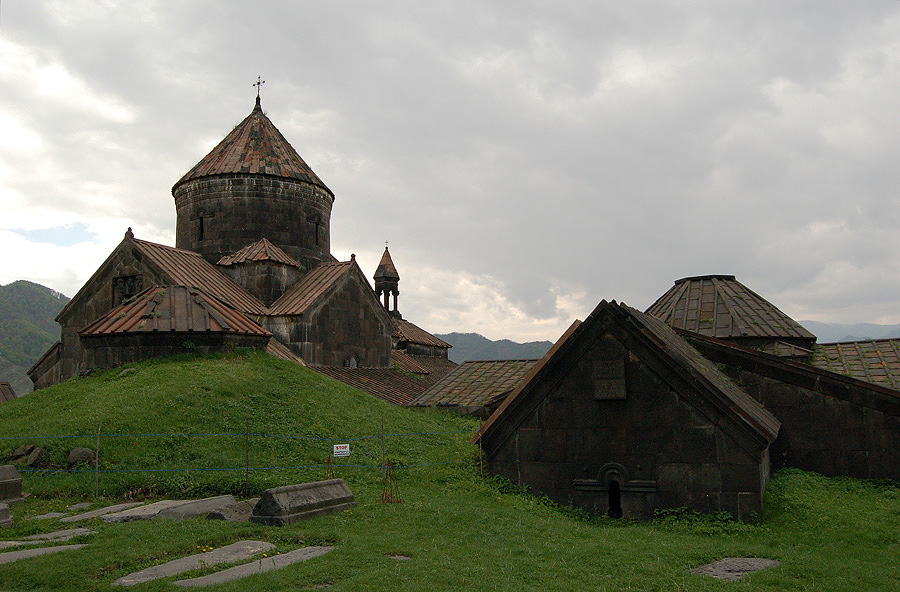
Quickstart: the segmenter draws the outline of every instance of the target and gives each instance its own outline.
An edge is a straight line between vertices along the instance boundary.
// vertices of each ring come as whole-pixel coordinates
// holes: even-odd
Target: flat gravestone
[[[179,574],[208,566],[245,560],[259,553],[265,552],[274,548],[274,544],[258,541],[239,541],[239,542],[205,553],[197,554],[175,560],[126,575],[114,581],[112,585],[129,586]]]
[[[22,538],[23,541],[45,542],[49,541],[58,542],[62,542],[78,536],[94,534],[95,532],[85,528],[77,528],[73,529],[61,530],[53,532],[27,536]]]
[[[22,500],[22,477],[13,465],[2,465],[0,468],[0,502],[9,503],[17,502]]]
[[[100,516],[101,520],[108,523],[117,523],[151,519],[164,510],[179,506],[188,502],[190,500],[162,500],[153,503],[136,507],[115,513],[107,514]]]
[[[105,507],[61,519],[60,522],[75,522],[100,517],[107,514],[119,512],[142,505],[144,502],[130,502]]]
[[[29,518],[29,520],[44,520],[49,519],[60,518],[68,516],[68,514],[63,512],[50,512],[50,513],[34,516]]]
[[[279,487],[266,490],[256,505],[250,518],[251,522],[262,524],[282,526],[321,515],[341,512],[357,505],[350,489],[341,478],[324,481]]]
[[[205,586],[233,581],[259,573],[263,573],[282,568],[295,563],[321,556],[331,551],[333,547],[328,546],[324,547],[305,547],[286,553],[250,562],[204,576],[185,580],[174,581],[175,586],[192,587]]]
[[[709,576],[723,580],[730,581],[734,581],[739,579],[746,574],[778,566],[780,561],[762,558],[724,558],[724,559],[690,570],[690,573]]]
[[[213,511],[218,511],[225,507],[236,503],[235,498],[231,495],[220,496],[187,502],[180,505],[162,510],[154,517],[158,519],[163,518],[181,520],[195,518],[206,515]]]
[[[87,509],[93,505],[92,502],[82,502],[67,506],[68,510],[74,511]]]
[[[255,506],[258,502],[260,498],[252,498],[252,499],[241,501],[224,507],[218,510],[213,511],[207,514],[208,519],[222,520],[240,522],[245,522],[249,520]]]
[[[29,549],[18,551],[0,553],[0,565],[14,562],[23,559],[27,559],[43,555],[65,551],[81,549],[88,545],[83,544],[78,544],[74,545],[67,545]]]

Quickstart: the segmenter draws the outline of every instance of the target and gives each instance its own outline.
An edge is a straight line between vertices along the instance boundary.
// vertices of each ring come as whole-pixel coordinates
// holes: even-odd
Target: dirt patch
[[[690,570],[691,573],[710,576],[723,580],[732,581],[737,580],[746,574],[777,566],[781,563],[776,560],[761,558],[724,558],[724,559],[702,566]]]

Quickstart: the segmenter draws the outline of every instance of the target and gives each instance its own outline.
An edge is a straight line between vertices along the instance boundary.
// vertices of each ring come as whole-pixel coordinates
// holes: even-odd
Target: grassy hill
[[[38,284],[20,280],[0,287],[0,379],[11,383],[17,394],[26,394],[32,391],[32,383],[25,373],[55,341],[59,339],[60,329],[54,318],[70,299],[61,294]]]
[[[97,532],[71,541],[89,543],[87,548],[0,566],[3,590],[109,590],[111,581],[132,571],[196,552],[198,546],[219,547],[242,539],[270,540],[282,554],[303,545],[331,544],[336,550],[321,558],[216,588],[223,591],[301,590],[323,588],[331,591],[434,590],[568,591],[573,590],[880,590],[896,588],[900,578],[900,490],[891,484],[825,478],[797,471],[780,471],[767,488],[765,517],[753,525],[675,512],[648,524],[612,520],[558,507],[501,481],[479,477],[476,449],[468,441],[476,424],[446,412],[395,407],[301,367],[256,353],[209,358],[184,357],[140,363],[130,372],[112,371],[58,385],[0,407],[0,436],[47,445],[51,462],[59,463],[69,446],[91,443],[102,421],[101,457],[105,469],[151,468],[158,472],[101,474],[101,490],[117,497],[99,499],[101,504],[154,493],[170,496],[243,490],[243,471],[165,472],[173,468],[211,469],[243,466],[247,428],[251,467],[296,467],[322,463],[332,442],[299,438],[335,438],[351,444],[351,459],[337,461],[336,475],[346,479],[360,504],[354,510],[281,528],[206,520],[79,524]],[[15,524],[0,531],[3,540],[62,528],[56,521],[27,519],[91,497],[94,477],[91,473],[25,474],[26,490],[38,494],[13,507]],[[733,584],[687,573],[690,568],[728,556],[775,558],[782,564]],[[321,478],[321,468],[280,468],[250,471],[251,495],[265,487]],[[381,504],[380,436],[384,417],[387,455],[399,464],[397,486],[403,503]],[[173,590],[169,579],[141,586],[144,591]],[[3,439],[10,447],[24,441]],[[231,433],[235,436],[186,435]],[[80,433],[86,438],[59,438]]]

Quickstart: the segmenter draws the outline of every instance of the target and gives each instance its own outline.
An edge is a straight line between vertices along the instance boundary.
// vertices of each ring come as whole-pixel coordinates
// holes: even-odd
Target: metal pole
[[[102,423],[102,421],[98,423],[98,427],[96,440],[95,461],[94,460],[95,468],[95,482],[94,497],[97,498],[99,494],[99,472],[100,450],[100,438]]]

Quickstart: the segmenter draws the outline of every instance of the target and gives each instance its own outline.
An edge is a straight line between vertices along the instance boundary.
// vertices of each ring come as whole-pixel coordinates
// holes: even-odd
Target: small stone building
[[[602,301],[584,322],[574,324],[488,419],[478,437],[492,473],[502,475],[556,501],[628,518],[649,518],[656,509],[682,507],[708,512],[726,511],[739,518],[760,511],[769,473],[769,446],[776,438],[781,423],[667,326],[652,316],[613,302]]]

